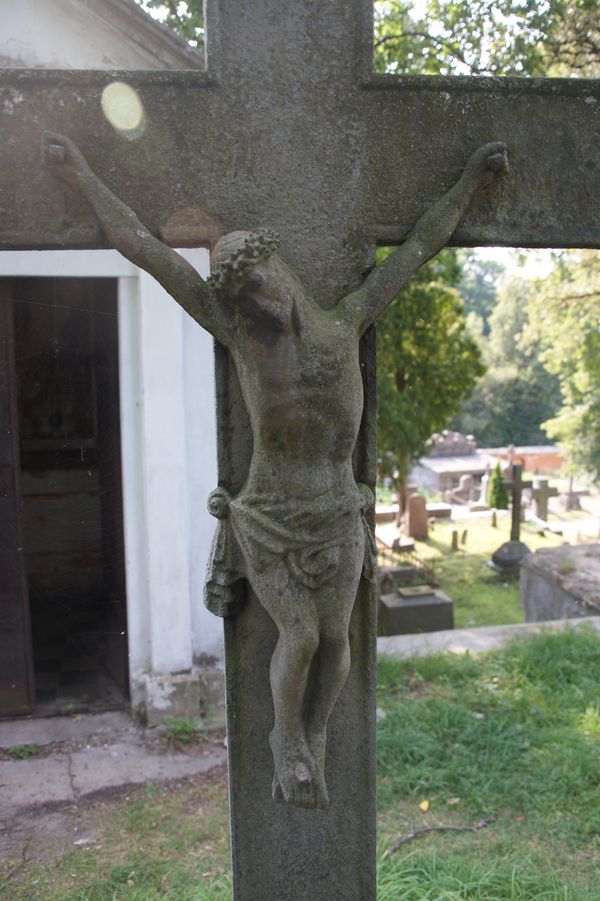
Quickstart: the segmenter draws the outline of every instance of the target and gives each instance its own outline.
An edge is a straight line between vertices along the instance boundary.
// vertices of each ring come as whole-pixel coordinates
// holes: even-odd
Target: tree
[[[451,285],[459,276],[455,251],[447,249],[422,268],[380,318],[377,331],[378,426],[377,431],[381,472],[394,478],[397,489],[402,490],[412,461],[424,452],[426,443],[432,433],[445,427],[484,370],[478,346],[467,330],[463,305],[457,292]]]
[[[462,406],[459,414],[452,423],[452,427],[466,434],[472,434],[480,447],[491,447],[506,446],[512,443],[520,445],[535,445],[548,443],[548,436],[543,427],[545,420],[555,415],[560,406],[560,391],[556,377],[549,374],[542,365],[538,364],[530,369],[520,369],[512,363],[491,367],[477,384],[473,392]]]
[[[460,251],[459,258],[462,265],[462,273],[457,287],[464,303],[465,312],[468,316],[475,314],[481,321],[483,336],[488,336],[490,329],[489,320],[497,301],[497,285],[505,271],[503,265],[494,261],[478,257],[471,251]]]
[[[503,483],[503,474],[499,460],[493,470],[490,483],[489,502],[490,507],[496,509],[508,509],[509,501],[508,493]]]
[[[379,71],[413,74],[530,75],[534,76],[572,74],[595,76],[600,69],[600,27],[596,0],[428,0],[419,6],[409,0],[382,0],[376,3],[376,65]]]
[[[178,33],[192,46],[200,48],[204,46],[204,0],[188,0],[184,3],[179,0],[135,0],[147,12],[154,13],[159,20]]]
[[[538,283],[531,300],[530,328],[541,345],[541,359],[544,365],[559,381],[563,404],[554,417],[543,424],[549,435],[559,441],[568,454],[571,470],[587,472],[600,479],[600,254],[591,250],[562,254],[553,273],[548,279]]]
[[[498,288],[496,304],[489,318],[489,335],[480,342],[488,370],[463,405],[452,426],[465,433],[473,434],[480,446],[497,446],[511,444],[547,444],[548,437],[542,426],[544,421],[554,416],[560,407],[561,396],[558,378],[544,367],[540,358],[540,342],[529,326],[529,312],[533,284],[529,281],[513,276],[504,278]]]

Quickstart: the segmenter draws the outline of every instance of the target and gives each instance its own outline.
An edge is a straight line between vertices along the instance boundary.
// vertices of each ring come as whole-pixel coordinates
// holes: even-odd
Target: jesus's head
[[[279,248],[279,237],[267,228],[254,231],[235,231],[220,237],[211,254],[211,271],[210,282],[217,293],[222,296],[235,296],[250,278],[257,266],[270,258]]]
[[[289,318],[295,301],[304,296],[303,288],[295,275],[278,254],[279,237],[268,229],[256,231],[237,231],[226,234],[216,244],[211,254],[211,272],[210,283],[218,296],[224,303],[233,303],[242,315],[255,319],[265,319],[284,324]]]

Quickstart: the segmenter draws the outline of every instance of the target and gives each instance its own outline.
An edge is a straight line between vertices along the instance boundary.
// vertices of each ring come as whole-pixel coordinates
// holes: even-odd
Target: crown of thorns
[[[217,292],[229,285],[242,282],[260,260],[266,259],[279,249],[280,237],[270,229],[261,229],[249,233],[242,239],[239,246],[226,253],[223,258],[214,265],[208,281]]]

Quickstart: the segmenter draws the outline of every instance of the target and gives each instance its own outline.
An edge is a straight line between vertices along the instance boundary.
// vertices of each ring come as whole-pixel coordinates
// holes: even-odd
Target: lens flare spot
[[[116,131],[128,140],[132,140],[142,135],[145,128],[144,106],[136,90],[128,84],[121,82],[113,82],[104,88],[102,93],[101,104],[104,115]]]

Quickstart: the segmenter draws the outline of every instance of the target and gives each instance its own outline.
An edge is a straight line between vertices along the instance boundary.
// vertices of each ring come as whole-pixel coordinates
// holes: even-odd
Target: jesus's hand
[[[494,142],[484,145],[474,152],[467,162],[464,172],[464,177],[473,183],[477,188],[484,187],[509,171],[509,167],[506,144],[502,142]]]
[[[45,130],[42,136],[42,159],[47,168],[55,175],[73,187],[77,186],[77,177],[89,171],[88,165],[82,153],[72,140],[62,135]]]

